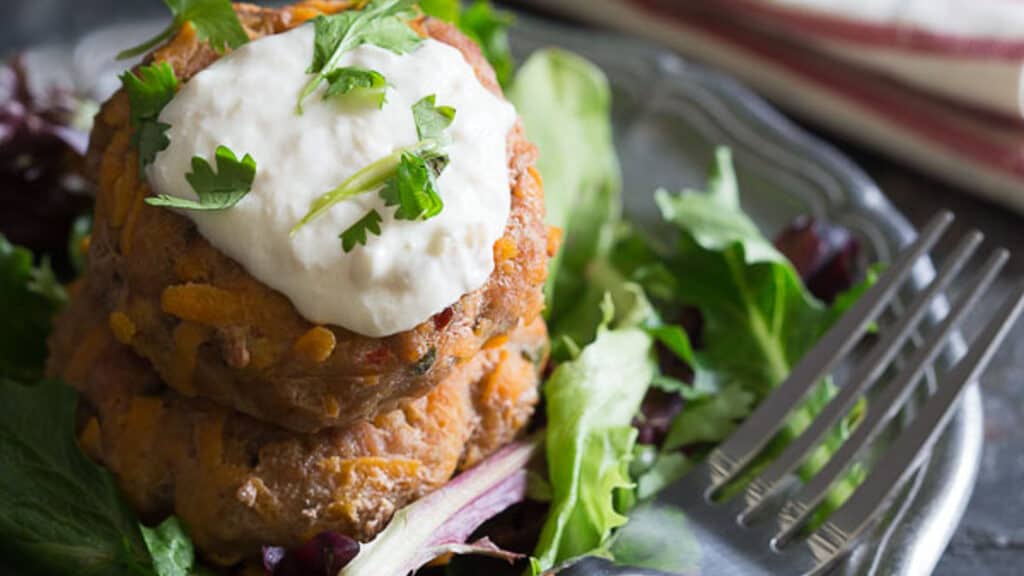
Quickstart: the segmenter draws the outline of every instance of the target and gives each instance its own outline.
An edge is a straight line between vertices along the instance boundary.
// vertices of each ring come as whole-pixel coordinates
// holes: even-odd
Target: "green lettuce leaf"
[[[765,396],[778,386],[837,318],[873,280],[873,275],[827,307],[807,292],[793,266],[766,239],[740,207],[737,186],[728,149],[719,149],[708,182],[708,193],[689,191],[677,195],[658,190],[655,199],[665,219],[681,232],[674,248],[660,255],[665,270],[673,276],[670,297],[674,306],[695,306],[703,316],[700,351],[688,351],[679,346],[679,353],[689,353],[698,381],[715,380],[715,390],[691,401],[673,423],[662,449],[666,457],[681,447],[713,444],[725,439]],[[756,469],[805,429],[836,391],[829,381],[824,381],[787,420],[779,436],[774,439]],[[806,478],[816,472],[839,446],[858,417],[856,410],[806,461],[799,471]],[[678,476],[688,468],[675,461],[672,466],[657,464],[651,468],[660,477],[640,480],[640,485],[667,484],[666,469]],[[860,475],[855,470],[835,494],[849,493]]]
[[[502,86],[506,86],[511,78],[515,64],[511,54],[508,38],[508,29],[515,20],[511,13],[494,9],[489,0],[476,0],[463,10],[458,19],[458,26],[460,30],[479,44],[485,56],[496,73],[496,77]]]
[[[170,517],[162,523],[154,528],[142,526],[142,535],[147,548],[151,555],[153,567],[157,576],[188,576],[194,573],[195,565],[194,547],[181,522],[175,517]]]
[[[38,267],[33,265],[33,256],[27,249],[11,244],[0,234],[0,300],[5,305],[0,324],[0,378],[10,378],[32,382],[41,376],[46,356],[46,339],[50,331],[52,318],[66,300],[63,289],[55,277],[47,261],[43,260]]]
[[[88,460],[78,449],[73,430],[77,397],[74,391],[60,382],[44,381],[31,387],[4,380],[0,384],[0,548],[6,549],[5,562],[17,568],[16,573],[68,573],[92,575],[153,574],[151,559],[136,519],[119,494],[111,475]]]
[[[593,343],[583,348],[577,359],[559,366],[545,385],[547,418],[546,447],[552,496],[551,512],[544,525],[535,554],[539,568],[545,570],[575,556],[605,552],[612,530],[628,520],[616,506],[616,492],[634,487],[628,471],[637,432],[630,424],[654,374],[651,352],[652,340],[642,329],[633,328],[612,330],[602,327]],[[606,319],[611,311],[606,306]]]
[[[506,87],[511,79],[515,64],[511,54],[508,38],[508,29],[514,22],[514,17],[511,13],[495,9],[489,0],[476,0],[462,10],[459,0],[419,0],[419,8],[425,14],[456,25],[464,33],[479,45],[485,57],[491,65],[501,86]]]
[[[701,552],[698,540],[692,533],[684,513],[678,509],[659,506],[653,503],[647,503],[630,512],[630,522],[616,533],[611,549],[616,564],[663,571],[673,574],[697,574],[699,571]]]
[[[607,251],[621,213],[621,177],[613,145],[610,118],[611,95],[607,79],[595,65],[574,54],[556,49],[536,51],[520,68],[508,94],[523,120],[528,137],[539,149],[538,168],[544,180],[547,223],[562,229],[564,242],[559,254],[552,260],[546,292],[550,329],[555,338],[572,329],[561,325],[566,314],[571,315],[592,280],[587,273],[589,266]],[[598,302],[604,293],[591,290],[589,297],[591,311],[595,298]]]

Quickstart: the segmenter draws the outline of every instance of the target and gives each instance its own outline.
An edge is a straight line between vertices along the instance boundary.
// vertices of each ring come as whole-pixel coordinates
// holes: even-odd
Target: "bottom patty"
[[[97,307],[75,301],[62,329],[78,338],[55,338],[50,373],[62,376],[84,394],[80,442],[88,453],[113,471],[127,497],[146,519],[155,520],[173,512],[188,526],[197,547],[210,559],[227,565],[259,553],[262,545],[295,545],[324,530],[334,530],[365,541],[381,530],[396,510],[448,481],[456,471],[469,467],[515,437],[528,421],[537,401],[538,372],[546,356],[546,328],[541,320],[512,332],[507,340],[473,356],[426,396],[404,402],[400,408],[344,429],[328,429],[306,435],[275,427],[200,399],[187,399],[168,389],[150,366],[112,338],[106,325],[89,318]]]

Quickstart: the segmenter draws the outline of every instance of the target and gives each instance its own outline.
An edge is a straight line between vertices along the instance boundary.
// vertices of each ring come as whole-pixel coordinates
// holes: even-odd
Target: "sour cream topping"
[[[459,50],[429,38],[411,53],[400,55],[366,44],[345,55],[341,64],[380,71],[389,84],[384,109],[321,100],[322,89],[305,100],[303,115],[296,115],[297,96],[310,78],[305,72],[312,58],[314,35],[312,26],[306,26],[251,42],[194,76],[160,114],[160,121],[169,124],[170,144],[147,170],[154,193],[197,199],[186,179],[194,155],[213,161],[217,145],[225,145],[240,157],[248,152],[257,162],[257,173],[250,193],[230,209],[208,212],[181,210],[211,244],[241,264],[256,279],[284,294],[308,321],[339,326],[367,336],[382,337],[413,328],[485,283],[494,268],[493,245],[503,234],[511,208],[505,137],[515,121],[514,107],[485,89]],[[375,192],[341,202],[290,237],[289,230],[309,210],[311,202],[368,164],[418,141],[411,105],[433,93],[438,104],[456,108],[455,122],[447,129],[452,141],[446,148],[452,160],[437,181],[445,209],[428,221],[398,221]],[[344,253],[338,236],[373,208],[383,216],[380,236],[369,236],[367,244]]]

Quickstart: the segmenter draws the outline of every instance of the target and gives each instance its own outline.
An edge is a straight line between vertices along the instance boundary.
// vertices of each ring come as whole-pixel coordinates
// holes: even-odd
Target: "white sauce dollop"
[[[429,39],[410,54],[398,55],[375,46],[362,46],[344,56],[342,63],[372,69],[382,73],[390,84],[384,109],[356,108],[321,99],[322,88],[307,99],[303,116],[295,113],[297,96],[310,78],[305,72],[312,57],[314,32],[310,25],[251,42],[194,76],[163,111],[159,120],[170,125],[170,145],[147,170],[154,192],[196,199],[185,178],[194,155],[212,160],[217,145],[226,145],[240,157],[249,152],[257,162],[256,178],[250,193],[231,209],[213,212],[181,211],[215,247],[241,264],[252,276],[287,296],[305,318],[315,323],[336,325],[375,338],[411,329],[485,283],[494,268],[493,245],[505,230],[511,204],[505,139],[515,120],[514,107],[485,89],[461,54],[451,46]],[[455,122],[447,129],[453,141],[446,149],[452,160],[437,181],[445,209],[428,221],[396,221],[375,192],[341,202],[289,238],[289,230],[310,209],[310,202],[368,164],[417,141],[411,105],[433,93],[438,104],[456,108]],[[381,236],[369,236],[367,245],[344,253],[338,235],[373,208],[383,216]]]

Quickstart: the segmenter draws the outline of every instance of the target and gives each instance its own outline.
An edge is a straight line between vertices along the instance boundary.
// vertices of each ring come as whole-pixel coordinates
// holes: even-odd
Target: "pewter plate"
[[[801,213],[843,224],[858,235],[867,260],[885,262],[916,235],[914,230],[865,173],[830,146],[803,131],[752,92],[728,76],[684,60],[667,51],[637,39],[563,26],[521,15],[511,41],[520,60],[539,47],[558,46],[579,53],[600,66],[608,76],[614,93],[613,118],[616,145],[622,163],[626,216],[637,222],[659,222],[650,192],[659,187],[672,190],[703,185],[715,146],[724,144],[732,148],[739,178],[743,205],[769,237]],[[982,412],[979,388],[973,384],[964,394],[960,408],[929,459],[876,530],[837,571],[842,574],[927,575],[934,569],[966,506],[977,474],[982,444]],[[739,549],[733,558],[701,558],[701,574],[750,574]],[[930,262],[923,262],[916,268],[914,281],[918,287],[935,273]],[[940,361],[949,364],[963,351],[958,339]],[[933,310],[933,320],[944,312],[942,303]]]
[[[658,219],[650,193],[657,188],[702,187],[715,145],[725,144],[733,149],[745,208],[769,236],[801,213],[843,224],[859,235],[866,260],[885,262],[916,234],[913,229],[862,171],[826,144],[802,131],[754,94],[728,76],[688,62],[647,43],[620,36],[575,29],[521,15],[511,37],[520,61],[537,48],[556,45],[577,52],[599,65],[608,75],[614,94],[613,124],[624,176],[626,213],[631,220],[656,226]],[[982,417],[980,393],[976,385],[968,388],[958,411],[930,458],[874,533],[838,570],[841,574],[927,574],[932,571],[962,515],[974,483],[981,451]],[[81,38],[73,44],[52,45],[33,51],[32,57],[46,60],[56,82],[73,81],[77,88],[101,100],[117,87],[116,75],[122,67],[109,59],[118,49],[146,37],[164,25],[163,21],[132,22],[91,32],[115,4],[138,13],[139,4],[114,0],[95,1],[108,10],[77,12],[76,18],[55,20],[61,29],[46,29],[49,38]],[[751,573],[749,564],[739,573],[734,567],[742,563],[742,553],[737,550],[734,558],[702,558],[701,574]],[[914,272],[918,286],[934,274],[930,262],[922,262]],[[963,350],[955,342],[941,361],[950,364]],[[25,10],[59,10],[64,2],[48,2]],[[0,39],[0,52],[17,47],[16,37],[13,44]],[[0,22],[0,38],[5,29],[18,20]],[[939,305],[932,316],[943,313]]]

